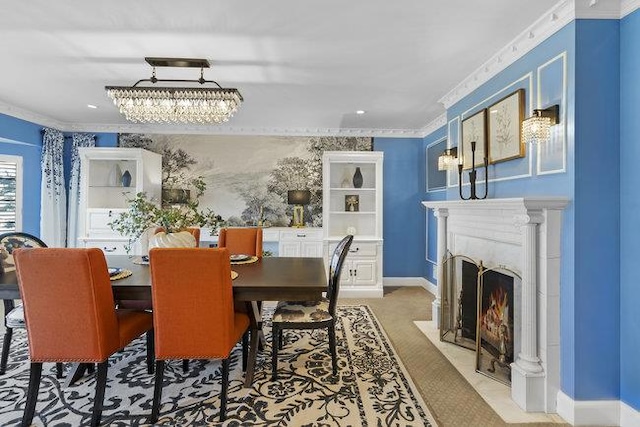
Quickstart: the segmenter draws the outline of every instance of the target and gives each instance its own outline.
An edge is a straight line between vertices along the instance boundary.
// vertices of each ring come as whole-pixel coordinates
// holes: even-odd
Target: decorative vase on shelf
[[[356,167],[355,174],[354,172],[353,179],[353,184],[355,188],[361,188],[363,184],[363,177],[361,172],[360,167]]]
[[[123,188],[124,187],[129,187],[131,184],[131,180],[132,178],[130,173],[128,170],[124,170],[126,171],[122,174],[122,179],[121,179]]]
[[[120,166],[118,164],[114,164],[112,168],[110,169],[109,174],[107,178],[107,185],[110,186],[120,186],[122,181],[122,174]]]
[[[340,186],[343,188],[350,188],[352,185],[352,177],[350,168],[345,168],[343,171],[342,178]]]

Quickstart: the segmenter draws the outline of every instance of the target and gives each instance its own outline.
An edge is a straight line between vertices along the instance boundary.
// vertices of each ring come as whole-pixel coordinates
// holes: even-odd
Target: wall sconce
[[[525,143],[544,143],[550,141],[550,129],[551,125],[559,124],[559,105],[556,104],[545,109],[533,109],[533,116],[528,118],[522,122],[522,138]]]
[[[308,190],[288,190],[288,205],[294,205],[293,212],[293,216],[292,227],[304,227],[304,209],[303,205],[306,205],[310,203],[311,196],[311,192]]]
[[[438,170],[440,171],[451,170],[455,170],[458,162],[457,156],[458,151],[456,146],[452,148],[449,148],[444,150],[443,154],[439,156],[438,161]]]

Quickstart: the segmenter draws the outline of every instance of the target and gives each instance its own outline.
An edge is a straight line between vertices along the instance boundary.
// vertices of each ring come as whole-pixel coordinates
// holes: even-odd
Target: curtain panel
[[[40,238],[50,247],[64,247],[66,242],[66,192],[64,178],[64,137],[61,131],[45,128],[43,134],[41,165],[42,172],[41,189],[41,211]]]
[[[79,220],[78,216],[80,195],[80,178],[81,170],[80,166],[79,147],[95,147],[95,135],[82,133],[74,133],[72,136],[71,159],[71,171],[69,187],[69,196],[67,222],[67,247],[78,247]]]

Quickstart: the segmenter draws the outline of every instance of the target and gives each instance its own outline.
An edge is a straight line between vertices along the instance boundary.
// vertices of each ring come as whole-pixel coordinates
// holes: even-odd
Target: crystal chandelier
[[[204,59],[160,58],[148,58],[144,59],[153,67],[151,79],[140,79],[132,87],[112,86],[106,86],[105,90],[119,110],[130,121],[144,123],[172,123],[205,124],[226,122],[237,110],[243,99],[239,91],[234,88],[222,88],[217,82],[204,79],[203,68],[209,68],[209,61]],[[155,66],[174,67],[200,67],[200,78],[196,80],[166,79],[157,79],[155,70]],[[153,84],[159,82],[213,84],[218,87],[207,88],[201,87],[157,87],[153,86],[137,87],[141,82],[149,82]]]

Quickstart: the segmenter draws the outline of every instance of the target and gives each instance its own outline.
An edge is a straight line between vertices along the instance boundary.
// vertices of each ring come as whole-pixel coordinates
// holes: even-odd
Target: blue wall
[[[40,198],[41,170],[40,163],[42,151],[42,132],[43,126],[6,115],[0,113],[0,154],[14,155],[23,157],[23,224],[22,231],[39,236],[40,232]],[[96,146],[117,146],[117,134],[107,133],[96,134]],[[68,137],[65,141],[65,150],[67,154],[65,161],[65,174],[68,180],[69,168],[69,156],[71,141]]]
[[[637,161],[640,157],[640,54],[640,9],[621,20],[620,29],[621,46],[620,77],[621,94],[620,105],[620,206],[621,213],[620,278],[620,355],[620,399],[640,411],[640,366],[638,362],[640,351],[640,311],[637,306],[640,301],[640,289],[638,277],[638,254],[640,254],[640,222],[637,217],[640,210],[640,175]]]
[[[620,298],[618,265],[620,257],[619,246],[620,233],[619,187],[619,102],[620,96],[619,67],[619,20],[578,20],[576,25],[575,124],[575,186],[574,203],[575,215],[574,314],[575,354],[574,367],[575,373],[573,398],[578,400],[619,399],[620,334],[619,321]]]
[[[579,20],[572,22],[469,95],[450,107],[447,112],[449,134],[452,146],[458,145],[459,124],[464,119],[520,88],[526,89],[526,116],[531,115],[531,108],[543,108],[556,103],[560,105],[562,123],[554,129],[553,150],[540,156],[528,146],[526,157],[489,166],[489,198],[533,196],[564,196],[572,201],[563,214],[560,304],[561,310],[561,390],[575,400],[592,400],[615,399],[620,396],[620,295],[618,267],[620,257],[619,198],[620,179],[617,173],[619,162],[620,37],[618,20]],[[458,200],[457,181],[447,190],[447,199]],[[628,70],[629,80],[638,76],[638,61]],[[635,370],[634,392],[637,396],[638,375]],[[628,36],[639,40],[637,24],[633,33]],[[437,200],[435,194],[427,193],[424,199]],[[629,53],[639,45],[636,40],[629,48]],[[638,135],[638,128],[633,128],[628,132]],[[638,97],[628,103],[637,105]]]
[[[437,220],[433,214],[433,210],[427,210],[421,206],[426,216],[426,229],[427,240],[426,244],[427,250],[427,260],[424,265],[423,276],[433,284],[437,284]],[[428,146],[439,140],[447,137],[447,127],[443,126],[424,138],[423,146],[425,153]],[[446,190],[427,191],[423,193],[423,200],[437,201],[440,200],[446,200],[447,194]],[[449,142],[447,141],[446,146],[449,147]]]
[[[374,150],[384,152],[383,173],[384,177],[383,194],[383,236],[384,240],[383,263],[383,276],[388,277],[422,277],[425,261],[425,249],[424,241],[425,231],[424,210],[420,204],[421,196],[425,188],[425,175],[423,138],[374,138]]]

